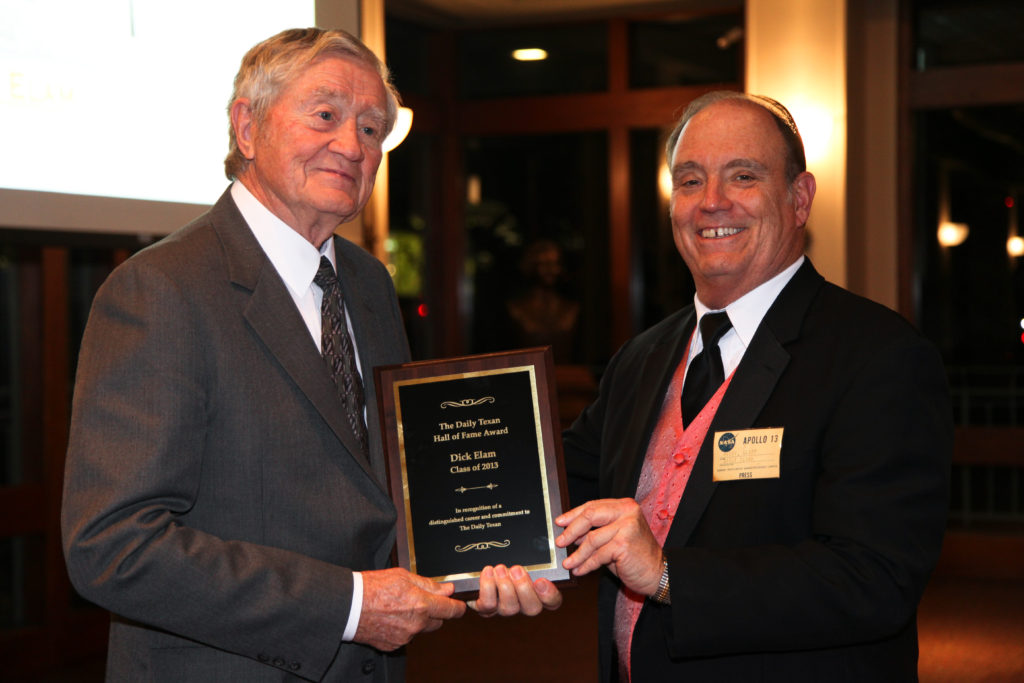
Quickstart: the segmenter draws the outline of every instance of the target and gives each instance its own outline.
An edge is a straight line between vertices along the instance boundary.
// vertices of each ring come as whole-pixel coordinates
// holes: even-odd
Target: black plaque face
[[[534,575],[557,580],[569,577],[560,564],[566,553],[553,545],[557,532],[552,520],[563,511],[564,483],[551,399],[554,389],[549,380],[550,352],[542,348],[525,351],[410,364],[377,369],[392,494],[399,511],[398,560],[409,571],[441,581],[454,581],[459,592],[477,589],[480,570],[489,564],[521,565]]]

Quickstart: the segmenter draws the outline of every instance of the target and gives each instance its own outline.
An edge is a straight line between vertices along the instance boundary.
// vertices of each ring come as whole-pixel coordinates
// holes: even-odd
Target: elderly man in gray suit
[[[343,31],[297,30],[283,32],[252,48],[242,61],[230,106],[231,148],[225,171],[234,182],[207,214],[117,267],[97,294],[83,340],[75,392],[64,499],[63,530],[69,574],[80,594],[113,612],[106,677],[118,681],[401,681],[404,663],[397,651],[415,635],[465,613],[450,586],[390,566],[396,513],[386,489],[386,470],[377,423],[372,367],[408,361],[407,343],[393,287],[384,267],[360,248],[334,235],[337,226],[356,217],[371,194],[384,140],[395,119],[398,103],[385,66],[360,42]]]

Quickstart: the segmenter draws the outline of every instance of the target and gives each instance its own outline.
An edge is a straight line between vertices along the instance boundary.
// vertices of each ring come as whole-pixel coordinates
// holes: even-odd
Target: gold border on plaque
[[[534,490],[543,498],[543,506],[537,503],[536,512],[548,515],[543,524],[538,523],[537,532],[545,528],[548,562],[523,567],[535,578],[543,577],[556,582],[574,582],[570,572],[560,565],[568,551],[554,546],[555,530],[554,517],[564,511],[569,503],[565,470],[561,446],[553,357],[550,347],[534,347],[522,349],[458,357],[418,361],[374,368],[376,391],[389,494],[397,512],[395,558],[396,564],[412,571],[424,565],[416,561],[416,540],[409,537],[413,532],[408,454],[407,427],[404,423],[418,407],[407,404],[403,415],[399,392],[401,387],[440,381],[528,372],[535,434],[541,470],[540,486]],[[451,581],[457,593],[466,593],[479,589],[479,572],[460,572],[430,579]],[[467,550],[483,547],[501,547],[505,537],[469,542]],[[456,406],[479,405],[474,398],[450,402]],[[448,392],[431,390],[436,401],[446,402],[441,395]],[[434,491],[415,492],[415,497],[436,495]],[[529,417],[522,414],[520,426],[526,430]],[[454,552],[461,552],[457,543]]]
[[[406,459],[405,439],[400,396],[400,389],[405,386],[516,373],[527,372],[529,377],[538,460],[543,495],[544,515],[548,541],[548,562],[524,567],[528,571],[557,568],[555,548],[553,541],[555,537],[550,506],[550,494],[546,463],[543,429],[541,423],[535,365],[523,365],[497,369],[473,371],[395,381],[393,394],[403,494],[410,572],[417,573],[415,546]],[[428,577],[434,580],[445,581],[479,577],[480,572],[464,572]]]

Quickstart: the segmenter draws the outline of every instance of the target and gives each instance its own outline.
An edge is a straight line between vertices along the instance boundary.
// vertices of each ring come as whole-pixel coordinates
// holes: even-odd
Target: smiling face
[[[785,177],[785,145],[771,115],[758,104],[741,100],[726,100],[714,103],[699,112],[683,127],[671,163],[672,179],[671,218],[676,246],[692,273],[701,302],[715,310],[726,306],[791,265],[803,253],[804,229],[815,191],[814,177],[804,171],[790,184]]]
[[[355,218],[369,199],[382,155],[381,146],[386,129],[386,92],[380,76],[372,69],[353,60],[330,56],[314,61],[287,86],[269,108],[263,121],[255,120],[250,103],[243,98],[234,101],[231,111],[232,122],[240,151],[250,162],[238,177],[262,204],[317,247],[332,234],[337,225]]]

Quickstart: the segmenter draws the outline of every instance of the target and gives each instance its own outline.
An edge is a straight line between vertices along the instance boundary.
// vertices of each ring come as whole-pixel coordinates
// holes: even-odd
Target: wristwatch
[[[671,603],[668,565],[667,558],[663,553],[662,558],[662,572],[657,590],[656,590],[651,599],[658,603],[667,605]]]

